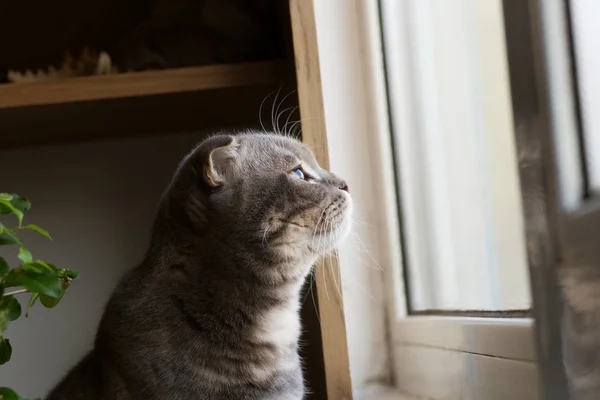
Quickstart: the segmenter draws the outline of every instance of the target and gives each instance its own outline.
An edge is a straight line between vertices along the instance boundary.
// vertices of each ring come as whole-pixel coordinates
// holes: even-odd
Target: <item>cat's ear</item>
[[[203,161],[202,172],[202,176],[205,183],[212,187],[218,187],[223,185],[226,181],[228,170],[237,157],[239,144],[233,136],[228,135],[226,136],[216,136],[208,140],[207,147],[204,152],[205,156]]]

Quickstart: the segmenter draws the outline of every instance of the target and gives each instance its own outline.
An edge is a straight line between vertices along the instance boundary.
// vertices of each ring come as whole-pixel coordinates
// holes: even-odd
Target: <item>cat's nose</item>
[[[347,183],[345,181],[341,181],[339,185],[339,188],[344,191],[349,192],[349,189]]]

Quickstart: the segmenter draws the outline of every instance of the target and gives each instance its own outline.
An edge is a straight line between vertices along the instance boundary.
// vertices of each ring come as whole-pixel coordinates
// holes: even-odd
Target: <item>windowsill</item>
[[[540,397],[537,364],[534,342],[533,323],[532,319],[506,319],[451,317],[432,316],[430,317],[411,317],[401,318],[396,322],[393,331],[395,378],[401,391],[429,399],[453,399],[470,398],[492,400],[532,400]]]
[[[395,388],[389,386],[379,385],[372,385],[366,389],[360,391],[354,395],[355,400],[375,400],[373,399],[382,400],[425,400],[424,398],[420,398],[409,396],[400,392],[400,391]]]

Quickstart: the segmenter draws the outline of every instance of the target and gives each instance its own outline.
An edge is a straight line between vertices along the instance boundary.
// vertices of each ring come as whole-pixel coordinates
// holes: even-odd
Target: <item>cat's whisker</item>
[[[341,292],[337,280],[336,275],[337,267],[337,263],[334,262],[334,256],[336,253],[335,248],[327,252],[328,264],[328,268],[331,275],[333,279],[333,284],[341,299]],[[334,222],[330,220],[329,227],[329,231],[333,237],[331,238],[331,242],[329,246],[332,246],[336,244],[338,240],[338,236],[337,229],[334,228]]]
[[[359,268],[368,270],[370,272],[381,272],[384,270],[375,267],[372,265],[371,261],[364,257],[360,254],[354,254],[353,256],[357,263],[356,264]]]
[[[326,236],[329,220],[326,215],[324,218],[321,231],[319,234],[320,240],[320,244],[318,253],[320,254],[327,250],[326,249],[329,243],[329,237],[327,234]]]
[[[271,111],[271,122],[274,133],[279,134],[279,132],[277,130],[277,126],[276,126],[274,118],[275,114],[275,109],[278,98],[281,91],[281,87],[279,87],[275,95],[275,97],[272,104]]]
[[[355,214],[354,213],[351,217],[351,220],[354,225],[355,223],[360,226],[363,226],[368,228],[372,228],[373,226],[373,225],[360,218]]]
[[[336,291],[339,297],[339,299],[342,299],[341,282],[342,281],[338,282],[337,277],[337,273],[339,270],[339,259],[337,255],[337,252],[338,251],[334,250],[328,254],[328,256],[330,260],[330,270],[334,281],[334,285],[336,289]]]
[[[326,264],[323,260],[323,268],[321,268],[321,272],[323,277],[323,286],[325,290],[326,297],[329,301],[329,297],[328,288],[326,275],[327,267],[326,269]]]
[[[313,279],[314,273],[314,268],[311,268],[308,278],[310,282],[307,284],[306,285],[306,291],[304,295],[302,303],[304,304],[312,286]]]
[[[339,275],[339,259],[338,255],[337,248],[335,248],[329,253],[331,273],[333,278],[335,287],[339,297],[339,299],[343,299],[342,298],[341,277]],[[340,238],[339,225],[334,228],[332,223],[332,229],[334,233],[334,239],[333,241],[335,245],[339,242]],[[338,277],[340,278],[338,283]]]
[[[280,108],[290,95],[291,95],[296,91],[292,91],[285,96],[279,102],[277,105],[277,101],[278,97],[276,97],[274,103],[273,102],[272,114],[272,118],[273,128],[275,132],[276,133],[280,135],[282,134],[282,133],[279,126],[279,118],[281,114],[279,112]],[[278,91],[279,95],[280,91]]]
[[[279,111],[289,96],[290,96],[296,92],[296,90],[293,90],[289,93],[280,101],[275,110],[275,115],[276,131],[280,134],[285,136],[285,131],[282,132],[279,123],[280,118],[285,115],[285,113],[289,111],[287,119],[288,120],[294,112],[299,106],[294,106],[288,107],[281,111]]]
[[[272,91],[262,100],[260,105],[259,108],[259,122],[263,131],[266,132],[267,132],[267,130],[264,125],[263,118],[263,114],[262,112],[264,104],[268,98],[272,95],[276,93],[276,91]]]
[[[311,275],[311,283],[310,288],[311,296],[313,304],[317,318],[318,322],[321,323],[320,317],[320,313],[316,303],[315,296],[313,288],[315,280],[314,277],[314,275]],[[316,275],[316,268],[315,270],[314,269]]]
[[[360,281],[355,278],[353,274],[346,274],[344,279],[346,280],[348,285],[358,288],[363,294],[367,296],[373,300],[376,300],[376,297],[360,283]],[[357,261],[358,261],[357,265],[361,265],[364,263],[364,259],[359,255],[355,255]],[[339,266],[339,252],[334,253],[338,261]]]
[[[292,126],[292,127],[291,131],[293,136],[299,138],[301,133],[302,129],[301,121],[296,121]]]
[[[370,226],[369,224],[362,221],[356,219],[352,219],[352,224],[358,226],[366,228],[369,228]]]
[[[356,239],[362,248],[363,251],[368,255],[370,259],[373,263],[376,269],[380,271],[384,271],[384,269],[372,255],[368,250],[366,246],[357,233],[353,232],[350,232],[351,236]],[[368,264],[367,265],[369,267],[373,267]]]
[[[320,215],[314,230],[313,232],[313,236],[311,244],[311,248],[314,252],[315,247],[315,243],[317,230],[319,228],[319,224],[326,210],[324,207]],[[318,254],[318,251],[316,251],[315,254]]]
[[[323,287],[324,287],[327,299],[329,299],[328,287],[327,282],[326,276],[327,272],[327,262],[325,258],[326,257],[322,257],[322,262],[323,268],[322,266],[321,271],[323,275]],[[323,233],[327,231],[326,230],[328,225],[328,220],[329,219],[325,218],[325,222],[322,226],[322,228],[319,234],[321,238],[323,237]],[[325,247],[325,244],[323,240],[321,240],[321,241],[323,245],[322,247]],[[321,247],[321,245],[319,248],[319,253],[321,249]]]
[[[346,278],[348,287],[350,286],[358,288],[361,292],[363,294],[367,296],[373,300],[376,300],[376,298],[369,290],[365,289],[365,287],[359,283],[359,280],[358,280],[350,274],[346,274],[345,277]]]
[[[263,247],[269,247],[267,236],[270,226],[267,226],[263,234],[263,239],[262,241]],[[266,246],[265,245],[266,243]]]
[[[332,272],[334,273],[334,278],[338,294],[340,299],[344,298],[343,297],[342,292],[342,281],[341,276],[339,276],[339,265],[340,267],[339,255],[337,251],[332,252],[332,256],[336,261],[336,270]],[[336,275],[340,278],[338,283],[336,277],[335,279]]]
[[[283,110],[277,115],[276,120],[277,125],[279,126],[280,122],[279,123],[281,117],[285,116],[285,113],[289,111],[289,113],[287,119],[288,121],[289,119],[293,113],[295,108],[297,108],[297,106],[295,107],[288,107]],[[282,131],[280,127],[280,134],[284,136],[289,137],[285,129],[286,125],[284,125]]]
[[[292,139],[291,132],[287,130],[287,128],[290,122],[290,119],[299,108],[299,106],[294,106],[296,107],[292,107],[290,112],[287,117],[284,125],[283,128],[284,135]]]
[[[336,248],[333,252],[334,259],[335,257],[337,270],[336,269],[337,274],[336,274],[339,278],[339,284],[337,281],[336,284],[338,288],[338,293],[340,297],[340,299],[343,297],[342,292],[342,284],[343,284],[341,275],[340,274],[340,263],[339,254]],[[336,243],[339,243],[342,232],[339,231],[339,225],[336,230]]]
[[[314,120],[316,118],[312,117],[307,117],[305,118],[300,118],[299,120],[292,123],[290,131],[292,136],[290,137],[295,138],[299,138],[300,136],[300,132],[302,128],[302,124],[304,124]],[[325,147],[323,146],[309,146],[313,151],[316,149],[321,149]]]

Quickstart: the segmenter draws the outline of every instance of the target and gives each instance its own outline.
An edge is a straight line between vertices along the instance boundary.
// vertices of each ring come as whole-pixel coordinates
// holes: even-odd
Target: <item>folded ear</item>
[[[212,187],[217,187],[221,186],[226,182],[228,170],[237,157],[239,144],[233,136],[229,135],[219,135],[208,139],[201,144],[202,162],[202,177],[205,183]]]

